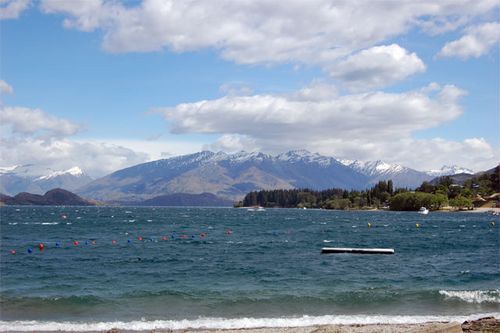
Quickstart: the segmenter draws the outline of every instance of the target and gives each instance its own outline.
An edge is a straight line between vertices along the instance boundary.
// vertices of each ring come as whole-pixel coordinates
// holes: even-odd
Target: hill
[[[44,195],[33,194],[25,192],[21,192],[13,197],[4,194],[0,194],[0,203],[7,205],[45,205],[68,206],[88,206],[95,205],[95,202],[84,199],[74,193],[58,188],[47,191]]]

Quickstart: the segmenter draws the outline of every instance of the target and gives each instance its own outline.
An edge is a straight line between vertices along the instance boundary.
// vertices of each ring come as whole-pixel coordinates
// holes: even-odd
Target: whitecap
[[[444,296],[448,299],[457,299],[469,303],[500,303],[500,290],[441,290],[438,293]]]

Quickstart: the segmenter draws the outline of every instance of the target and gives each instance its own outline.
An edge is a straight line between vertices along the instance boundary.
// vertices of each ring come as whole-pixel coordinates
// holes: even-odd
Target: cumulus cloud
[[[410,2],[403,1],[391,2],[376,1],[367,5],[365,1],[332,2],[328,0],[310,0],[305,6],[303,1],[270,2],[265,0],[248,0],[238,1],[224,0],[195,2],[191,1],[144,0],[137,5],[127,6],[115,1],[94,0],[82,2],[71,1],[43,0],[41,7],[46,13],[61,13],[66,15],[64,22],[65,27],[88,31],[99,29],[104,32],[103,47],[110,52],[149,52],[166,48],[176,52],[182,52],[210,48],[217,50],[223,58],[239,63],[250,64],[262,64],[285,63],[325,65],[359,50],[369,48],[387,39],[401,34],[416,26],[435,31],[436,27],[446,25],[446,31],[459,24],[448,23],[458,21],[462,24],[472,19],[489,13],[499,6],[498,2],[489,0],[426,1]]]
[[[32,0],[0,0],[0,20],[9,19],[14,19],[18,18],[20,14],[30,6]]]
[[[471,27],[466,29],[464,34],[460,39],[449,42],[445,44],[438,54],[439,57],[458,57],[462,59],[467,59],[472,57],[477,58],[488,53],[495,45],[498,47],[500,39],[500,23],[496,22],[483,23],[484,24]]]
[[[457,101],[465,92],[454,86],[448,85],[434,90],[417,90],[399,94],[378,92],[336,96],[334,91],[324,94],[325,87],[320,85],[321,94],[316,94],[313,86],[285,95],[226,96],[218,99],[180,104],[174,107],[156,109],[171,123],[173,133],[216,133],[245,135],[254,138],[284,141],[291,140],[301,141],[337,137],[361,137],[368,140],[396,139],[409,136],[414,131],[439,125],[456,118],[463,112]]]
[[[83,128],[79,125],[74,123],[66,119],[57,117],[46,113],[39,109],[32,109],[24,107],[11,107],[7,106],[0,109],[0,124],[3,126],[8,126],[12,132],[26,136],[32,136],[43,137],[47,139],[54,137],[65,137],[75,134]]]
[[[413,74],[425,71],[426,67],[422,60],[414,53],[410,53],[405,49],[396,44],[384,46],[378,46],[367,49],[350,56],[346,59],[332,66],[330,73],[331,76],[341,81],[350,90],[357,91],[383,87],[404,79]]]
[[[8,83],[3,80],[0,80],[0,94],[12,94],[14,91],[12,87]]]

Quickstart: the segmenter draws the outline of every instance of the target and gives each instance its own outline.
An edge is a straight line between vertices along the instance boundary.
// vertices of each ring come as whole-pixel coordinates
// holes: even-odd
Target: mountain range
[[[381,180],[393,180],[394,186],[413,188],[440,175],[463,169],[456,167],[445,167],[438,172],[426,173],[399,165],[385,163],[381,161],[367,162],[340,160],[303,150],[297,150],[275,155],[271,155],[258,152],[249,153],[243,152],[232,154],[220,152],[216,153],[208,151],[145,163],[117,171],[109,175],[91,182],[76,191],[81,195],[98,200],[114,202],[138,202],[152,199],[159,196],[181,193],[195,194],[210,193],[227,200],[239,200],[247,193],[254,190],[282,188],[287,189],[295,188],[324,189],[329,188],[364,189]]]
[[[415,188],[425,181],[429,181],[436,177],[461,173],[472,174],[472,171],[455,166],[446,166],[441,169],[423,172],[399,165],[377,161],[367,162],[348,160],[341,160],[302,150],[297,150],[275,155],[256,152],[241,152],[232,154],[207,151],[144,163],[120,170],[106,176],[93,180],[78,167],[61,171],[47,170],[43,172],[31,165],[6,168],[0,168],[0,192],[10,195],[20,192],[43,193],[49,189],[58,187],[73,191],[87,198],[108,202],[123,203],[154,204],[194,202],[198,199],[216,205],[238,200],[251,191],[265,189],[277,189],[306,188],[318,190],[329,188],[362,189],[369,187],[381,180],[392,180],[395,187]],[[207,194],[216,195],[215,199]]]
[[[82,169],[76,166],[66,170],[62,170],[58,171],[49,169],[41,169],[34,165],[24,165],[22,166],[0,167],[0,193],[8,195],[14,195],[21,192],[29,192],[35,194],[42,194],[51,189],[58,188],[63,188],[67,190],[72,191],[87,184],[93,180],[89,175],[82,171]]]

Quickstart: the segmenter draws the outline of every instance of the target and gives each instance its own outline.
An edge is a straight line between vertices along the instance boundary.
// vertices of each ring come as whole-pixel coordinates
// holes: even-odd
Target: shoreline
[[[451,333],[500,332],[500,320],[496,319],[500,313],[486,313],[477,315],[445,317],[429,317],[422,321],[413,319],[392,317],[391,323],[381,318],[370,322],[344,321],[316,322],[318,323],[306,322],[309,317],[303,317],[302,321],[280,322],[280,317],[270,324],[258,325],[248,323],[249,318],[242,318],[243,322],[237,324],[233,322],[225,325],[205,323],[204,324],[181,320],[175,323],[168,320],[164,321],[106,322],[48,322],[26,321],[24,325],[18,321],[8,325],[0,320],[0,332],[30,332],[47,333],[56,332],[109,333],[158,333],[162,332],[169,333],[363,333],[397,333],[401,332],[418,333]]]
[[[92,331],[64,330],[37,330],[38,333],[50,333],[54,332],[67,333],[71,332],[94,333],[160,333],[164,332],[167,333],[400,333],[404,332],[413,333],[462,333],[462,323],[458,322],[428,322],[424,323],[402,324],[353,324],[345,325],[339,324],[304,326],[276,327],[241,328],[221,329],[206,329],[202,328],[198,329],[193,329],[189,328],[185,329],[142,329],[136,330],[122,329],[118,329],[110,327]],[[4,331],[2,332],[16,333],[27,332],[25,331],[17,331]]]

